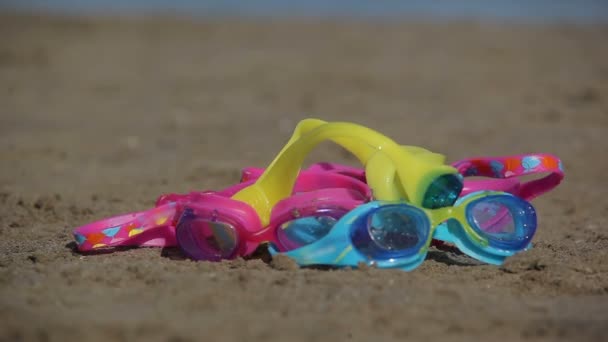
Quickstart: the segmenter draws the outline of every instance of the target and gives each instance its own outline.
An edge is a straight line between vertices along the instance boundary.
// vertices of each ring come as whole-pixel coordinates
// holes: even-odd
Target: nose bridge
[[[250,235],[246,239],[251,241],[250,242],[258,244],[268,242],[275,242],[276,229],[281,229],[277,224],[273,224],[260,231],[256,232],[246,232]]]
[[[458,208],[452,207],[442,207],[444,208],[440,208],[431,210],[427,210],[427,212],[432,219],[433,225],[434,226],[441,224],[441,223],[446,221],[451,218],[453,218],[455,213]]]

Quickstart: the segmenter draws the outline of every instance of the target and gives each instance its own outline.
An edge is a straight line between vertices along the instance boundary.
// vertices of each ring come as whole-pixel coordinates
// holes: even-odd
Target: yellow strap
[[[431,182],[441,174],[456,173],[456,169],[446,165],[438,165],[437,161],[443,161],[444,157],[419,148],[403,148],[387,137],[378,132],[357,124],[342,122],[327,122],[315,119],[305,119],[298,124],[293,135],[256,183],[238,192],[232,198],[249,204],[257,211],[263,224],[268,224],[271,210],[277,202],[291,194],[297,176],[306,157],[314,147],[324,140],[331,140],[341,145],[355,155],[366,168],[368,182],[374,191],[375,197],[380,200],[395,200],[404,198],[417,205],[421,204],[426,190]]]

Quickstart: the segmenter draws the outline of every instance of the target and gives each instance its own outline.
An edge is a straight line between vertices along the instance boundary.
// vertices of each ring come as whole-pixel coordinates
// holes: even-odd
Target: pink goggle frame
[[[273,241],[276,227],[286,221],[301,215],[311,215],[315,210],[335,207],[350,210],[359,205],[371,200],[371,191],[365,183],[354,178],[336,173],[309,171],[303,171],[299,176],[294,187],[293,195],[279,202],[273,209],[269,226],[263,227],[255,210],[245,203],[229,198],[248,185],[254,184],[255,180],[245,181],[220,191],[191,192],[187,194],[164,194],[157,199],[155,207],[149,210],[122,215],[94,222],[78,228],[73,232],[80,251],[100,250],[115,247],[140,246],[157,247],[176,246],[176,224],[186,208],[198,217],[205,217],[230,224],[238,235],[238,244],[231,255],[221,257],[228,258],[238,255],[246,255],[254,251],[261,242]]]

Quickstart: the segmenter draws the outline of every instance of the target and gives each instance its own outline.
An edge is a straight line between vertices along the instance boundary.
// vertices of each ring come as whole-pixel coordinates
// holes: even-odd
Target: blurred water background
[[[314,0],[298,1],[276,0],[116,0],[0,0],[0,10],[7,10],[24,12],[51,12],[61,14],[112,14],[117,15],[167,14],[196,16],[234,16],[257,17],[309,16],[318,17],[348,17],[386,19],[407,17],[504,20],[511,21],[563,21],[583,23],[588,22],[608,22],[608,0],[428,0],[397,1],[393,0],[378,1],[364,0]]]

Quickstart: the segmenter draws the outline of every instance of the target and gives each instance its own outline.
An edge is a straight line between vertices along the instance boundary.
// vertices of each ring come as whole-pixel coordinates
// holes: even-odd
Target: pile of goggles
[[[195,191],[185,194],[165,194],[160,196],[153,209],[113,217],[77,228],[73,233],[80,252],[128,246],[179,247],[189,257],[196,260],[217,261],[250,255],[263,243],[267,243],[270,253],[287,255],[301,265],[357,266],[362,263],[382,268],[414,269],[423,262],[431,244],[450,244],[469,256],[485,263],[500,265],[506,258],[529,248],[537,228],[537,216],[530,200],[556,187],[564,177],[562,162],[550,154],[536,154],[490,158],[472,158],[445,165],[445,156],[418,147],[403,146],[374,130],[352,123],[305,119],[298,123],[291,138],[266,169],[245,168],[240,183],[220,191]],[[317,163],[302,171],[302,164],[314,147],[326,140],[333,141],[353,154],[362,165],[362,169],[332,163]],[[520,177],[538,174],[545,177],[523,182]]]

